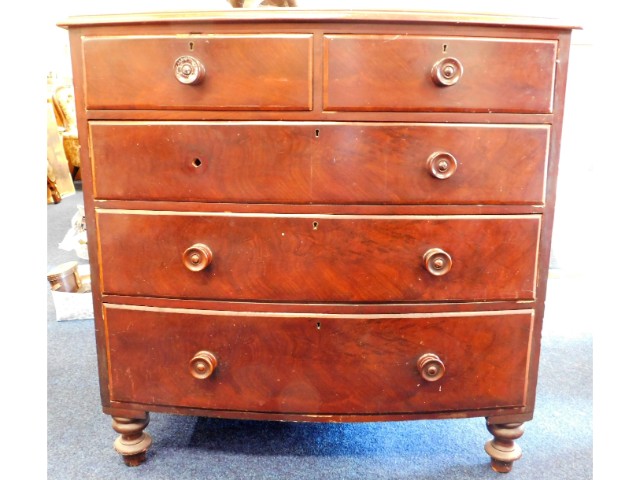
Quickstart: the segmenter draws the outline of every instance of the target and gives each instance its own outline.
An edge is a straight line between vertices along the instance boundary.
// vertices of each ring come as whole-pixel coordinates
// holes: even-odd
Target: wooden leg
[[[118,417],[114,416],[112,425],[114,430],[120,434],[114,443],[115,450],[122,455],[124,461],[127,466],[137,466],[143,463],[146,459],[146,453],[152,442],[151,437],[143,431],[149,423],[149,414],[145,412],[145,417],[141,419],[133,418]]]
[[[524,434],[523,423],[495,424],[489,424],[487,418],[487,428],[494,438],[485,444],[485,450],[491,458],[491,466],[494,471],[501,473],[507,473],[511,471],[513,462],[521,458],[522,453],[520,447],[514,442]]]

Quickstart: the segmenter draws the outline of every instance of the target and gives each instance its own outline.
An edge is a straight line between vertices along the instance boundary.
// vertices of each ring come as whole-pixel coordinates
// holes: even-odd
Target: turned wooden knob
[[[204,79],[205,73],[204,67],[200,61],[194,57],[190,56],[181,56],[175,61],[174,68],[174,73],[177,80],[181,83],[189,85],[194,85],[199,83]]]
[[[436,354],[430,353],[426,353],[419,358],[417,362],[417,366],[421,376],[427,381],[432,382],[436,381],[443,377],[445,370],[444,364]]]
[[[211,376],[214,372],[218,364],[216,357],[211,352],[205,351],[199,351],[191,360],[189,366],[190,372],[193,377],[197,379],[203,380]]]
[[[435,152],[427,159],[427,167],[432,176],[439,179],[446,179],[450,177],[455,173],[458,164],[456,158],[451,154],[447,152],[442,152]]]
[[[432,79],[435,84],[439,86],[451,86],[456,84],[461,78],[463,71],[463,67],[461,63],[458,59],[452,57],[448,57],[440,60],[433,65],[431,73]]]
[[[185,250],[182,257],[184,265],[190,270],[195,272],[203,270],[212,263],[213,255],[211,250],[207,245],[198,243],[193,245]]]
[[[425,268],[434,276],[442,276],[446,274],[451,270],[452,264],[451,256],[443,250],[439,248],[433,248],[424,253],[423,259]]]

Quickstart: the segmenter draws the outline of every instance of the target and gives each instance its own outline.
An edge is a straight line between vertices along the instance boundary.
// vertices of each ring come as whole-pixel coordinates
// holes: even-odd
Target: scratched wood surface
[[[98,214],[98,228],[104,293],[189,298],[281,301],[361,302],[526,299],[534,298],[538,238],[540,216],[520,216],[400,217],[248,215],[211,214],[201,215],[101,210]],[[201,272],[192,272],[183,264],[182,253],[189,247],[199,243],[206,244],[214,254],[212,264]],[[443,276],[434,276],[425,269],[422,257],[429,248],[442,248],[452,257],[453,265],[450,272]]]
[[[456,409],[491,408],[522,405],[525,397],[524,373],[527,366],[533,312],[459,315],[409,318],[328,318],[236,316],[156,310],[117,308],[106,306],[113,400],[153,404],[274,413],[361,414],[428,412]],[[421,378],[416,365],[417,359],[427,351],[438,354],[447,369],[439,381],[429,382]],[[192,377],[189,371],[190,359],[201,350],[213,352],[219,365],[210,377],[202,380]]]
[[[83,53],[86,64],[86,108],[129,109],[190,109],[237,110],[309,110],[311,106],[311,35],[283,35],[193,35],[182,37],[171,36],[127,37],[88,37],[83,42]],[[203,63],[205,73],[204,80],[198,85],[184,85],[175,80],[174,63],[179,56],[193,56]]]
[[[352,123],[210,122],[91,122],[90,127],[94,170],[96,174],[96,199],[164,200],[236,203],[429,204],[542,204],[543,200],[549,130],[548,126],[502,125],[457,125],[436,124]],[[428,167],[428,158],[439,151],[453,155],[458,166],[449,178],[441,179],[434,176]]]
[[[372,35],[330,35],[325,37],[325,59],[324,109],[331,110],[396,111],[401,110],[551,113],[552,106],[556,51],[556,41],[544,41],[492,39],[488,38],[430,37],[395,35],[380,36]],[[439,60],[450,57],[457,59],[462,64],[462,76],[456,84],[443,87],[433,82],[430,77],[431,69]]]
[[[533,416],[566,84],[571,24],[547,19],[397,12],[251,12],[84,17],[62,22],[70,31],[83,169],[92,174],[83,177],[92,274],[101,396],[104,412],[127,418],[144,418],[147,411],[255,419],[346,421],[484,416],[493,424],[528,421]],[[416,377],[417,344],[433,340],[447,367],[446,393],[427,406],[410,385]],[[210,348],[220,355],[220,376],[203,385],[183,376],[192,355],[200,348]],[[177,56],[190,53],[203,59],[206,74],[204,83],[186,86],[177,82],[170,67]],[[424,176],[424,161],[435,148],[450,149],[459,161],[457,173],[444,181]],[[459,59],[465,69],[460,81],[452,87],[437,87],[430,78],[433,63],[447,54]],[[181,262],[184,249],[196,242],[209,242],[214,254],[211,269],[189,272]],[[422,253],[435,245],[452,253],[453,269],[444,277],[433,277],[422,267]],[[259,364],[275,359],[273,376],[246,372],[254,351]],[[283,391],[283,382],[302,386]],[[226,394],[212,395],[212,384]],[[375,376],[375,362],[385,381]]]

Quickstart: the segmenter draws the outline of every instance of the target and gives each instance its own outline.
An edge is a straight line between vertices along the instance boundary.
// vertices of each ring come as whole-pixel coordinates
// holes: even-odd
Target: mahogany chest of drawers
[[[523,434],[522,424],[533,416],[550,245],[571,26],[539,19],[434,13],[262,11],[75,17],[62,24],[70,33],[91,260],[102,405],[120,436],[114,445],[129,466],[141,463],[152,440],[144,431],[152,412],[246,419],[343,422],[485,417],[493,438],[485,446],[495,470],[508,472],[521,451],[514,441]]]

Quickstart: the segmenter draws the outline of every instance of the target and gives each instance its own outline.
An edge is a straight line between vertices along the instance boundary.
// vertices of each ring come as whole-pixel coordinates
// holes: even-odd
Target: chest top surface
[[[241,9],[210,11],[158,12],[148,12],[133,14],[120,14],[73,16],[57,24],[62,27],[95,26],[102,25],[165,24],[169,23],[178,25],[202,22],[230,23],[245,22],[257,23],[272,22],[292,22],[296,23],[313,22],[345,22],[355,24],[361,22],[386,23],[409,23],[459,25],[485,25],[535,27],[569,30],[580,28],[576,25],[558,18],[477,13],[456,13],[441,11],[412,10],[407,11],[389,10],[306,10],[294,8],[290,9]]]

